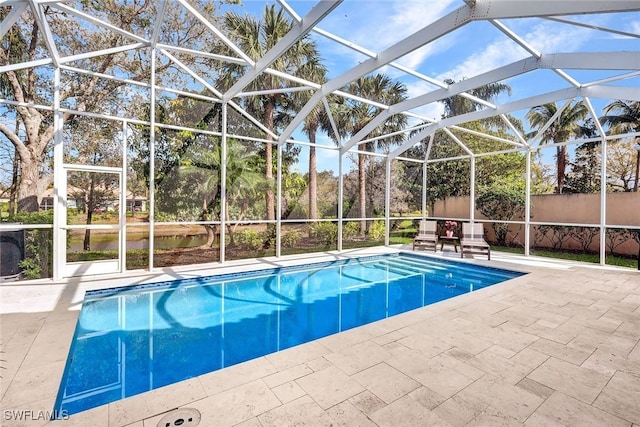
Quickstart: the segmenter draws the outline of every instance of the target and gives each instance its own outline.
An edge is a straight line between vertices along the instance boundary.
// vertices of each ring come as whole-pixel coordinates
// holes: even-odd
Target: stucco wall
[[[555,222],[593,224],[600,224],[600,194],[566,194],[560,195],[550,194],[532,196],[532,221],[539,222]],[[628,192],[626,193],[611,193],[607,194],[606,213],[606,224],[628,226],[640,226],[640,193]],[[430,216],[458,218],[469,218],[469,197],[450,197],[443,201],[437,201]],[[485,218],[476,209],[476,219]]]
[[[550,194],[532,196],[531,221],[536,222],[556,222],[598,225],[600,221],[600,194],[566,194],[560,195]],[[606,212],[606,223],[611,226],[640,226],[640,192],[630,192],[626,193],[607,193]],[[429,216],[464,219],[469,218],[469,197],[453,197],[436,203]],[[617,253],[632,255],[637,254],[638,244],[634,241],[628,241],[615,249]],[[561,246],[566,249],[581,249],[580,243],[568,237]],[[524,234],[520,226],[514,226],[512,236],[517,235],[516,241],[523,243],[524,239]],[[599,246],[599,240],[596,236],[590,248],[593,251],[597,251]],[[551,246],[551,242],[547,239],[539,239],[539,246]],[[491,227],[486,227],[489,239],[493,238]],[[477,219],[487,219],[476,210],[475,215]]]

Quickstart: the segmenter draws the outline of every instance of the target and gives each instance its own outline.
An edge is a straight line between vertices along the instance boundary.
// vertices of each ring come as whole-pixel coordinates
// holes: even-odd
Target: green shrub
[[[283,234],[281,238],[281,243],[283,247],[289,247],[287,248],[295,247],[299,241],[301,237],[301,234],[295,230],[291,230],[291,231],[284,233]]]
[[[374,221],[371,225],[370,229],[369,230],[369,236],[371,239],[378,240],[384,237],[385,233],[385,225],[383,221]]]
[[[275,246],[277,234],[276,225],[274,224],[268,224],[266,230],[262,234],[262,244],[261,248],[270,248]]]
[[[24,234],[25,252],[25,258],[18,264],[22,269],[23,276],[27,279],[35,279],[53,276],[52,275],[53,233],[51,229],[26,229]],[[13,220],[25,224],[53,224],[53,210],[31,212],[33,213],[26,212],[18,213]]]
[[[351,222],[344,223],[343,226],[343,231],[342,229],[343,240],[352,240],[354,239],[358,236],[360,229],[359,223],[354,221],[349,221]]]
[[[398,229],[403,229],[412,228],[413,226],[413,221],[409,219],[405,219],[407,220],[403,220],[398,223],[397,224]]]
[[[234,239],[239,245],[247,247],[247,248],[256,250],[261,248],[263,245],[263,238],[262,233],[251,229],[245,229],[240,231],[235,234]]]
[[[326,245],[331,245],[336,243],[338,234],[338,228],[337,224],[330,222],[319,222],[311,225],[312,236],[321,242]]]

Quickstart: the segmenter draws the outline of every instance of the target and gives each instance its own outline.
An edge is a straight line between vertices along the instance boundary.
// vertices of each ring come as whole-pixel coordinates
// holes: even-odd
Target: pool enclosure
[[[604,264],[609,253],[637,254],[640,237],[638,178],[640,159],[640,5],[638,1],[439,0],[431,2],[357,1],[236,1],[159,0],[104,3],[41,0],[9,0],[0,4],[2,47],[0,78],[1,192],[3,276],[17,276],[15,263],[23,278],[64,277],[249,258],[397,243],[411,236],[415,220],[428,216],[441,220],[482,221],[496,243],[519,248],[527,256],[536,246],[594,252]]]

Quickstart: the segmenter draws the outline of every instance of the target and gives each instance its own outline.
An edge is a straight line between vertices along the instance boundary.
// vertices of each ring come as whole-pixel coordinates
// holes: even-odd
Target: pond
[[[197,247],[203,245],[207,240],[207,236],[203,234],[198,235],[164,236],[155,236],[155,249],[167,249],[178,248]],[[91,251],[97,251],[114,250],[118,249],[118,243],[117,236],[109,235],[92,236],[91,247]],[[127,249],[147,249],[149,246],[149,239],[145,237],[141,237],[136,239],[127,240]],[[83,252],[83,239],[72,239],[67,252]]]

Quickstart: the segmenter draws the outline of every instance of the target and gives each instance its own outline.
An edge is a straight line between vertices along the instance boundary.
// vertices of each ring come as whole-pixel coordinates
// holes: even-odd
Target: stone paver
[[[528,378],[547,386],[555,390],[561,391],[586,403],[592,403],[610,379],[610,377],[591,369],[577,366],[565,361],[553,358],[550,358],[538,368],[528,375]]]
[[[534,412],[543,401],[542,398],[522,388],[508,384],[497,378],[487,374],[464,390],[461,394],[465,395],[469,394],[480,400],[485,402],[495,408],[503,414],[507,414],[516,419],[523,422]]]
[[[633,373],[621,372],[617,372],[605,387],[594,403],[595,406],[636,424],[640,424],[640,373],[637,368]]]
[[[315,426],[324,426],[329,427],[333,425],[333,420],[321,407],[308,396],[304,396],[296,400],[273,409],[259,416],[258,419],[263,427],[277,427],[287,425],[311,425],[310,422]]]
[[[334,366],[328,368],[314,373],[296,380],[297,384],[309,395],[324,409],[328,408],[358,394],[364,390],[364,387]]]
[[[256,381],[243,385],[191,403],[187,406],[195,408],[202,414],[201,426],[215,426],[219,427],[232,426],[260,415],[275,408],[280,407],[281,403],[274,394],[261,379]]]
[[[629,426],[629,422],[626,421],[578,400],[559,392],[554,392],[525,423],[528,426],[547,426],[552,425],[575,426],[591,426],[595,427],[604,426],[610,427],[623,426]]]
[[[420,387],[421,384],[383,362],[352,376],[355,380],[388,404],[399,398]]]
[[[74,292],[57,292],[65,286],[59,283],[55,292],[37,292],[37,287],[14,285],[11,289],[0,287],[3,308],[0,320],[3,367],[1,385],[3,427],[77,426],[134,427],[155,427],[164,414],[178,407],[194,407],[202,413],[201,426],[261,427],[286,425],[333,426],[422,426],[426,425],[481,426],[623,426],[640,424],[640,272],[576,265],[557,269],[543,260],[518,265],[519,258],[496,253],[490,262],[479,260],[470,262],[530,271],[529,275],[447,301],[205,375],[79,413],[63,424],[56,421],[6,419],[6,411],[52,410],[83,290],[99,284],[74,284]],[[39,307],[51,306],[51,294],[63,295],[54,311],[31,313],[14,313],[27,298]]]
[[[395,427],[399,425],[410,427],[435,426],[447,426],[451,425],[434,412],[429,410],[408,396],[406,396],[388,405],[371,415],[371,419],[379,426],[386,427]]]

